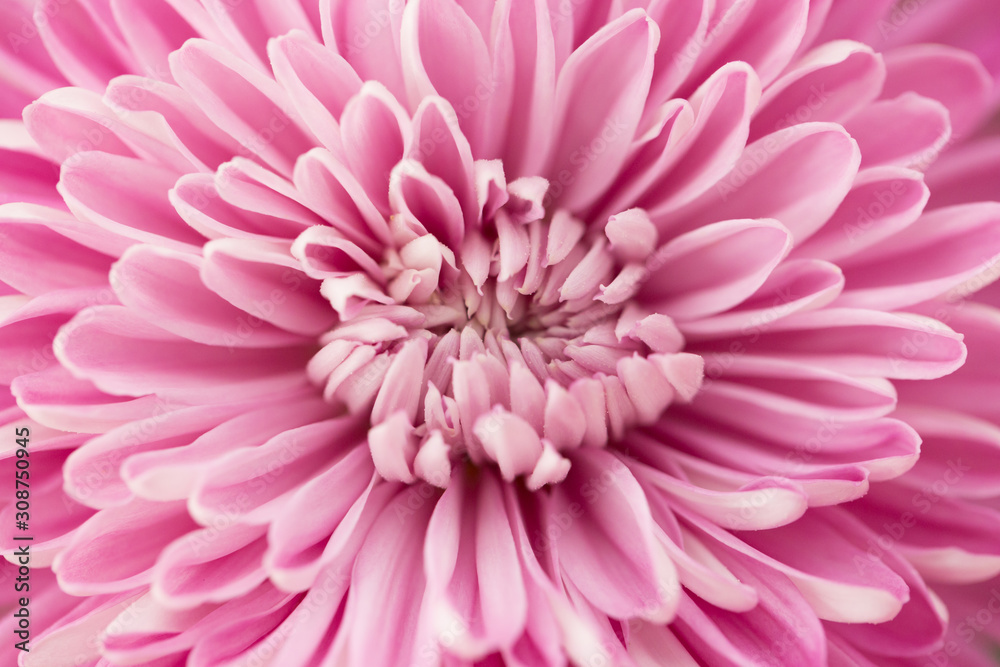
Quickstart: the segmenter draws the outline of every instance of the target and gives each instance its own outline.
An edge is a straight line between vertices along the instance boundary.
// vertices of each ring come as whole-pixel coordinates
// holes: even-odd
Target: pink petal
[[[749,331],[734,340],[757,354],[770,357],[780,357],[864,377],[878,376],[902,379],[930,379],[949,374],[962,365],[966,356],[966,347],[961,341],[962,337],[937,321],[921,316],[886,313],[871,310],[828,308],[791,315],[757,331]],[[697,352],[721,351],[722,343],[701,344],[691,351]],[[728,340],[725,347],[733,344]]]
[[[762,330],[773,322],[793,313],[821,308],[834,300],[842,291],[845,277],[838,266],[819,260],[792,260],[785,261],[778,265],[760,288],[749,298],[730,310],[711,317],[682,322],[680,326],[687,338],[696,340],[703,336],[712,337],[741,332]]]
[[[747,146],[735,167],[710,190],[689,205],[677,211],[649,211],[662,236],[667,229],[678,228],[675,233],[720,220],[735,218],[773,218],[787,226],[797,244],[817,231],[833,214],[849,190],[859,168],[860,156],[857,144],[838,124],[808,123],[772,133]]]
[[[541,172],[550,141],[550,121],[554,102],[556,74],[555,53],[548,4],[543,0],[514,0],[510,5],[510,24],[517,27],[510,30],[510,38],[501,42],[501,49],[508,49],[514,62],[513,91],[503,162],[504,168],[511,178],[534,175]],[[506,54],[501,52],[493,56],[501,62]]]
[[[771,83],[786,66],[798,48],[804,36],[809,3],[799,0],[761,0],[749,3],[717,2],[705,39],[695,44],[694,53],[685,52],[682,57],[697,59],[697,65],[688,78],[688,82],[703,80],[709,72],[715,71],[725,63],[733,61],[744,61],[753,67],[765,85]]]
[[[271,42],[268,49],[275,78],[284,89],[310,131],[331,151],[338,155],[343,150],[341,142],[338,122],[350,98],[361,89],[362,81],[348,62],[301,31],[294,31]]]
[[[370,199],[382,214],[388,216],[390,212],[388,193],[389,175],[394,167],[404,155],[410,144],[412,130],[408,114],[385,87],[369,80],[362,86],[361,91],[348,102],[341,118],[341,137],[351,172],[361,184]]]
[[[1000,332],[1000,312],[992,307],[961,299],[954,304],[939,300],[924,307],[920,310],[948,323],[963,333],[967,348],[970,352],[969,360],[954,373],[930,383],[916,382],[899,383],[900,402],[950,409],[996,423],[1000,422],[1000,411],[996,402],[992,398],[1000,380],[996,370],[996,347],[991,342]]]
[[[964,137],[980,123],[988,112],[994,84],[993,78],[977,57],[968,52],[942,45],[920,45],[894,49],[888,52],[886,59],[888,74],[882,93],[883,98],[892,99],[908,91],[939,101],[948,108],[952,131],[956,137]]]
[[[100,433],[125,423],[148,416],[156,409],[157,400],[152,394],[135,399],[114,397],[99,391],[92,383],[74,377],[60,365],[54,365],[42,371],[19,375],[12,383],[11,391],[25,411],[37,421],[53,428],[80,433]]]
[[[159,552],[172,541],[196,527],[185,510],[183,503],[155,503],[134,498],[129,504],[99,512],[76,531],[72,540],[65,550],[58,556],[54,565],[62,589],[84,595],[127,591],[152,582],[152,569]]]
[[[228,41],[237,47],[248,62],[268,63],[267,43],[269,38],[285,34],[292,30],[302,31],[315,37],[312,24],[302,4],[296,0],[292,2],[281,2],[274,0],[247,0],[238,4],[230,5],[205,3],[207,10],[222,33],[222,39],[215,40],[221,42]]]
[[[203,284],[199,275],[204,264],[195,256],[166,250],[159,250],[151,246],[134,246],[117,262],[110,276],[118,297],[132,312],[150,321],[159,322],[169,331],[190,340],[211,345],[223,345],[229,347],[274,347],[299,344],[305,342],[301,337],[278,328],[268,322],[261,322],[261,317],[255,312],[245,312],[234,307]]]
[[[407,157],[421,162],[429,173],[442,179],[456,196],[464,213],[465,227],[471,227],[478,222],[477,200],[474,180],[473,155],[468,141],[455,124],[456,112],[446,101],[431,96],[422,101],[413,118],[413,143]]]
[[[319,8],[322,19],[322,33],[326,46],[342,54],[363,81],[377,81],[399,99],[404,99],[406,91],[399,57],[401,28],[404,5],[387,0],[367,0],[361,3],[342,3],[331,0],[320,0]],[[368,34],[373,17],[378,28],[372,36]],[[393,54],[397,57],[385,57],[385,54]]]
[[[130,490],[140,497],[163,502],[188,498],[199,483],[205,471],[212,462],[233,450],[242,447],[260,447],[272,438],[286,431],[311,423],[328,415],[328,407],[321,400],[290,394],[277,400],[271,399],[266,406],[250,407],[245,404],[234,409],[246,411],[212,428],[197,438],[168,442],[168,447],[163,449],[149,448],[131,455],[121,463],[121,475]],[[153,419],[163,420],[162,415],[156,415]],[[192,474],[191,470],[198,470],[199,474]]]
[[[623,618],[637,615],[661,623],[673,617],[679,597],[674,568],[653,537],[653,524],[645,498],[635,479],[624,464],[612,454],[596,449],[582,448],[573,452],[570,476],[553,490],[550,522],[561,516],[576,517],[571,525],[558,531],[558,553],[562,570],[590,602],[609,616]]]
[[[457,120],[462,132],[468,139],[474,154],[485,159],[493,158],[489,136],[490,109],[493,103],[492,96],[498,85],[492,78],[492,66],[488,48],[471,18],[452,0],[417,0],[407,4],[403,12],[399,51],[403,66],[408,97],[412,106],[416,106],[422,98],[439,94],[459,113]]]
[[[208,401],[229,400],[301,386],[305,379],[303,368],[312,351],[309,347],[257,350],[214,347],[186,341],[140,319],[124,308],[116,306],[99,306],[85,311],[62,329],[55,343],[57,358],[74,373],[85,376],[101,389],[113,394],[138,396],[155,392],[162,396],[184,396],[186,401],[199,397]]]
[[[227,601],[247,594],[267,578],[260,562],[266,545],[263,527],[251,527],[234,524],[222,529],[210,528],[190,533],[169,544],[159,555],[154,569],[152,593],[157,598],[173,608],[188,608],[207,603]]]
[[[647,209],[674,208],[684,205],[703,193],[720,179],[739,157],[747,143],[751,117],[757,106],[761,93],[760,82],[755,72],[743,63],[732,63],[717,70],[689,99],[695,117],[694,124],[675,146],[670,146],[670,158],[657,164],[660,174],[659,179],[650,186],[639,201]]]
[[[208,525],[218,517],[239,518],[248,523],[268,523],[276,517],[301,486],[333,465],[347,452],[362,442],[356,418],[340,418],[316,422],[281,433],[259,447],[242,447],[214,460],[206,471],[188,500],[191,513]]]
[[[319,294],[319,282],[302,272],[299,264],[291,255],[289,242],[242,239],[221,239],[206,244],[200,274],[202,282],[216,294],[257,320],[262,320],[288,331],[308,336],[319,334],[331,328],[335,320],[335,315],[328,301]]]
[[[392,170],[389,185],[390,204],[409,234],[408,240],[429,233],[442,243],[453,249],[460,248],[465,233],[464,215],[459,201],[453,192],[443,180],[429,173],[419,162],[404,160]]]
[[[882,165],[892,165],[924,170],[932,163],[953,136],[947,108],[937,101],[909,91],[894,99],[879,101],[862,110],[845,123],[845,127],[861,148],[863,166]]]
[[[714,6],[710,2],[693,3],[682,0],[662,0],[654,2],[637,2],[625,3],[625,10],[631,6],[643,6],[652,19],[660,26],[670,26],[669,30],[663,31],[656,56],[646,113],[649,118],[651,105],[659,105],[674,97],[676,91],[696,64],[697,56],[707,38],[706,33]]]
[[[154,242],[167,247],[188,250],[194,245],[201,245],[204,239],[183,222],[168,201],[167,192],[173,187],[177,177],[174,173],[140,160],[94,151],[79,154],[76,159],[64,163],[59,189],[71,210],[82,220],[126,238],[141,242]]]
[[[467,487],[458,474],[451,482],[438,503],[428,525],[424,551],[425,572],[432,620],[443,643],[458,635],[448,651],[469,659],[481,657],[493,651],[510,647],[525,629],[528,610],[521,569],[500,483],[493,475],[486,475],[477,480],[478,489]],[[454,633],[456,624],[465,631]]]
[[[133,121],[138,130],[146,130],[141,121],[146,118],[162,116],[165,127],[163,134],[172,135],[171,140],[180,152],[192,155],[194,164],[202,163],[208,169],[213,170],[230,159],[242,149],[239,143],[214,124],[196,105],[187,92],[172,84],[134,76],[122,76],[110,81],[104,98],[110,106],[121,114],[126,123]]]
[[[946,151],[927,173],[927,182],[933,194],[930,208],[971,202],[997,199],[997,185],[1000,173],[1000,138],[983,138],[957,146]]]
[[[134,496],[123,478],[122,467],[132,456],[148,452],[168,450],[188,445],[211,429],[234,416],[238,412],[233,407],[196,407],[172,411],[146,420],[136,421],[109,431],[92,439],[71,454],[65,466],[65,487],[70,494],[81,502],[96,508],[116,506],[127,502]]]
[[[865,169],[859,172],[850,190],[830,219],[812,236],[792,251],[793,256],[818,258],[837,262],[894,235],[914,222],[924,209],[929,193],[919,172],[899,167],[881,166]]]
[[[855,42],[838,41],[822,45],[809,52],[788,71],[768,88],[755,115],[751,136],[755,140],[769,133],[798,123],[827,121],[842,122],[878,98],[886,78],[886,69],[881,57],[869,47]]]
[[[842,263],[845,271],[848,287],[838,300],[837,305],[853,307],[874,307],[887,310],[900,309],[934,298],[980,275],[987,274],[1000,253],[1000,235],[995,228],[1000,216],[1000,206],[992,202],[938,209],[925,215],[901,232]]]
[[[296,164],[293,180],[303,201],[319,214],[335,229],[345,236],[369,250],[375,252],[379,242],[386,243],[390,241],[390,232],[385,220],[356,178],[342,161],[325,149],[314,149],[299,158]]]
[[[723,311],[741,302],[760,287],[792,246],[789,232],[778,222],[766,220],[735,220],[709,225],[681,236],[660,248],[647,263],[653,273],[638,294],[642,301],[655,304],[658,311],[677,319],[695,319]]]
[[[559,75],[554,106],[554,126],[559,129],[546,170],[551,180],[564,186],[553,197],[566,209],[577,210],[593,202],[601,191],[611,183],[623,165],[641,116],[643,103],[648,92],[659,32],[655,24],[641,10],[633,10],[603,27],[569,58]],[[580,109],[588,109],[586,114],[576,113]],[[608,89],[608,82],[614,82],[612,88]]]
[[[415,646],[420,607],[425,589],[422,550],[433,502],[423,502],[416,508],[408,510],[406,504],[409,494],[403,493],[396,496],[375,522],[362,547],[351,576],[351,592],[345,613],[351,631],[344,637],[348,643],[348,664],[358,667],[366,665],[407,663],[420,645]],[[389,632],[394,641],[379,641]]]
[[[128,73],[134,65],[130,53],[117,35],[113,34],[108,25],[93,13],[85,0],[66,0],[56,12],[46,11],[45,0],[36,0],[36,16],[43,17],[36,20],[38,32],[52,59],[69,81],[75,85],[101,92],[109,80],[120,74]]]
[[[374,471],[369,452],[357,446],[332,466],[303,485],[291,498],[268,528],[268,548],[265,561],[270,577],[283,589],[301,590],[313,584],[312,571],[319,569],[321,561],[336,543],[332,536],[349,529],[354,540],[363,538],[363,526],[356,525],[356,508],[368,495]],[[308,523],[303,523],[303,516],[310,516]]]
[[[110,258],[106,255],[90,250],[36,222],[24,222],[9,218],[0,218],[0,232],[5,240],[0,248],[0,279],[24,294],[37,295],[52,291],[77,287],[99,287],[107,284],[107,273],[110,266]]]
[[[242,145],[245,153],[256,155],[283,174],[290,175],[296,158],[314,146],[314,141],[298,126],[299,120],[291,111],[286,96],[276,83],[249,65],[213,43],[202,40],[191,40],[170,56],[171,71],[178,84],[191,95],[195,102],[210,119]],[[280,132],[281,141],[273,141]]]
[[[201,36],[197,28],[191,23],[166,0],[111,0],[111,8],[126,43],[137,62],[138,70],[158,79],[165,80],[171,79],[168,63],[169,54],[181,47],[184,42],[191,38]]]
[[[822,625],[818,622],[800,593],[786,577],[772,572],[749,559],[729,558],[724,563],[744,582],[759,592],[760,601],[756,608],[739,614],[713,609],[702,610],[686,593],[682,593],[677,619],[673,626],[675,632],[700,656],[720,664],[753,664],[753,660],[764,659],[783,667],[793,667],[797,665],[826,663],[826,645]],[[760,636],[786,637],[788,641],[781,642],[781,654],[760,647]]]

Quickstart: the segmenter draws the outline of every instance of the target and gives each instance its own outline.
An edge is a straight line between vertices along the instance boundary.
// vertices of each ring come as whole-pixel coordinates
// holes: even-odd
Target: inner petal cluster
[[[315,228],[300,237],[292,249],[308,274],[323,278],[322,291],[340,315],[340,321],[320,339],[323,347],[308,364],[309,378],[323,388],[325,399],[354,413],[370,413],[369,445],[377,469],[384,478],[408,483],[420,479],[445,487],[456,464],[495,465],[509,482],[523,475],[529,490],[564,480],[571,464],[563,453],[580,446],[603,447],[620,440],[630,427],[654,423],[673,400],[690,401],[702,383],[702,357],[682,352],[685,339],[669,317],[644,308],[636,298],[655,263],[656,230],[643,209],[632,209],[610,217],[606,225],[587,225],[564,209],[548,206],[548,181],[533,176],[506,183],[500,161],[474,163],[478,210],[468,225],[460,207],[430,206],[423,185],[439,185],[417,162],[403,161],[393,171],[390,228],[393,243],[376,258],[329,229]],[[445,189],[436,202],[458,200],[458,193]]]

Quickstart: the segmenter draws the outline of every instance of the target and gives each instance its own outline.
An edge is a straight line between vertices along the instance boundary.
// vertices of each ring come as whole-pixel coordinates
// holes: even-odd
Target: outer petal
[[[652,73],[653,58],[659,39],[659,31],[643,11],[633,10],[605,26],[569,58],[560,73],[556,91],[554,122],[559,134],[553,145],[547,171],[550,181],[559,182],[563,187],[550,193],[554,200],[570,210],[578,209],[592,202],[621,169],[640,120]],[[614,89],[607,89],[608,82],[613,82]]]
[[[573,452],[570,476],[553,491],[553,516],[578,517],[572,525],[561,531],[558,541],[560,567],[593,605],[610,616],[620,618],[638,616],[660,622],[673,618],[679,598],[676,571],[654,538],[649,507],[639,485],[623,463],[610,453],[584,448]]]

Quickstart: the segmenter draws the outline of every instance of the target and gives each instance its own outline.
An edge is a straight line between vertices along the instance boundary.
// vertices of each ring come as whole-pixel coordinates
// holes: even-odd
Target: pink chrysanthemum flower
[[[996,406],[1000,291],[990,287],[1000,260],[999,146],[987,126],[996,109],[1000,30],[993,2],[742,0],[655,0],[650,3],[415,0],[12,0],[0,7],[0,157],[0,372],[3,439],[30,430],[32,651],[0,646],[2,664],[65,666],[728,665],[986,665],[1000,614],[1000,411]],[[13,476],[16,445],[6,445],[1,540],[6,599],[18,575]],[[0,627],[9,639],[18,622],[7,612]]]

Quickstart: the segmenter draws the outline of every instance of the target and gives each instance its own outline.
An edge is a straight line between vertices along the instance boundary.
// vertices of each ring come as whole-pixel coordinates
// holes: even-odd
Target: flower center
[[[391,217],[395,245],[378,263],[368,262],[340,239],[318,237],[298,248],[300,256],[314,262],[324,260],[332,270],[321,290],[341,315],[341,322],[322,338],[323,348],[309,363],[309,376],[324,388],[325,399],[351,412],[370,414],[369,443],[377,469],[387,479],[411,482],[421,479],[445,487],[457,462],[497,466],[509,482],[523,475],[528,488],[537,489],[565,478],[574,448],[614,446],[632,426],[654,423],[673,400],[690,400],[701,384],[702,362],[698,356],[681,352],[685,341],[669,317],[644,310],[640,299],[646,260],[655,245],[656,233],[643,210],[630,210],[610,218],[605,228],[589,227],[564,210],[546,212],[539,198],[518,197],[515,182],[499,205],[484,208],[484,224],[449,234],[405,212]]]

